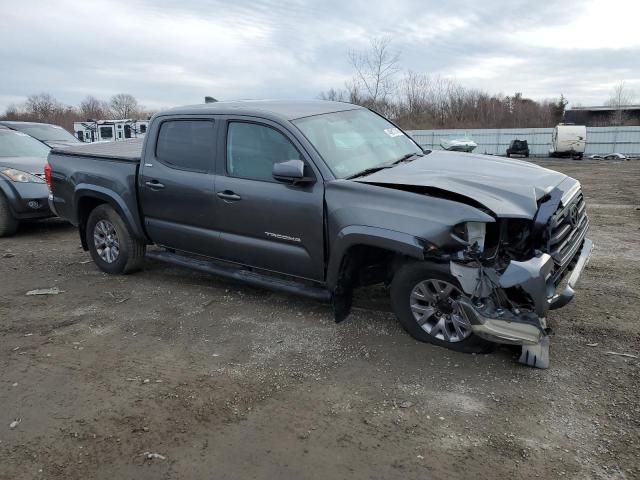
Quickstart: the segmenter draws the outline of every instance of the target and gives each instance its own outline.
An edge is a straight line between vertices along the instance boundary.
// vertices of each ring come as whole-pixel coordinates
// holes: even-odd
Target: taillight
[[[51,174],[52,170],[50,164],[46,163],[44,167],[44,171],[45,181],[48,187],[50,192],[52,191],[52,179]]]

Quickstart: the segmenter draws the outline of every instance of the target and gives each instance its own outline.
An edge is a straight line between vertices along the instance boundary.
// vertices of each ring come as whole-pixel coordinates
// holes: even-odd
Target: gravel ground
[[[640,162],[541,161],[543,165],[562,171],[583,181],[596,249],[573,304],[552,313],[551,369],[538,371],[515,363],[519,351],[503,347],[488,355],[460,354],[414,341],[400,329],[390,313],[385,291],[378,287],[359,293],[354,314],[345,322],[336,326],[328,307],[298,298],[244,286],[150,261],[143,272],[129,276],[109,276],[98,271],[80,247],[75,229],[56,220],[24,226],[16,237],[0,241],[0,478],[121,479],[236,478],[408,478],[574,478],[623,479],[640,478],[640,359],[607,354],[612,351],[640,356],[640,243]],[[58,295],[26,296],[29,289],[58,287]]]

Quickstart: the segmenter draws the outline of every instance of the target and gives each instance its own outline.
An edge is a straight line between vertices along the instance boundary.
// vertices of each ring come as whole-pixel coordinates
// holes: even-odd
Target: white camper
[[[585,151],[586,143],[586,126],[582,125],[564,124],[559,124],[554,129],[552,135],[552,146],[549,152],[551,157],[571,157],[575,159],[582,159]]]
[[[132,138],[140,138],[145,136],[149,124],[149,120],[121,119],[113,120],[88,120],[84,122],[74,122],[74,131],[79,141],[88,142],[122,141]]]

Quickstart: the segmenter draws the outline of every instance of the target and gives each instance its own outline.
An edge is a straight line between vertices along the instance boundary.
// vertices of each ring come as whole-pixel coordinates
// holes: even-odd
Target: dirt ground
[[[150,261],[143,272],[129,276],[108,276],[97,269],[82,250],[75,229],[57,220],[23,226],[16,237],[0,240],[0,479],[167,479],[200,478],[231,479],[329,479],[572,478],[623,479],[640,478],[640,359],[607,354],[612,351],[640,356],[640,162],[544,161],[538,162],[580,179],[584,186],[596,250],[580,283],[577,299],[566,308],[552,312],[551,369],[539,371],[517,364],[518,350],[502,348],[489,355],[460,354],[414,341],[397,326],[382,287],[359,293],[355,314],[337,326],[327,306],[287,295],[252,288]],[[25,296],[30,289],[59,287],[59,295]]]

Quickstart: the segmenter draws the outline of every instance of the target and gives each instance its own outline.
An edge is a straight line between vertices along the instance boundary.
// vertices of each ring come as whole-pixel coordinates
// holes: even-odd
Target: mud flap
[[[353,291],[350,287],[349,289],[342,289],[338,292],[334,292],[332,296],[332,306],[333,306],[335,322],[339,323],[345,320],[349,315],[351,311],[352,305]]]
[[[538,344],[532,345],[523,345],[521,355],[519,359],[519,363],[533,367],[543,369],[548,368],[550,363],[549,354],[549,347],[550,343],[549,336],[545,335]]]

